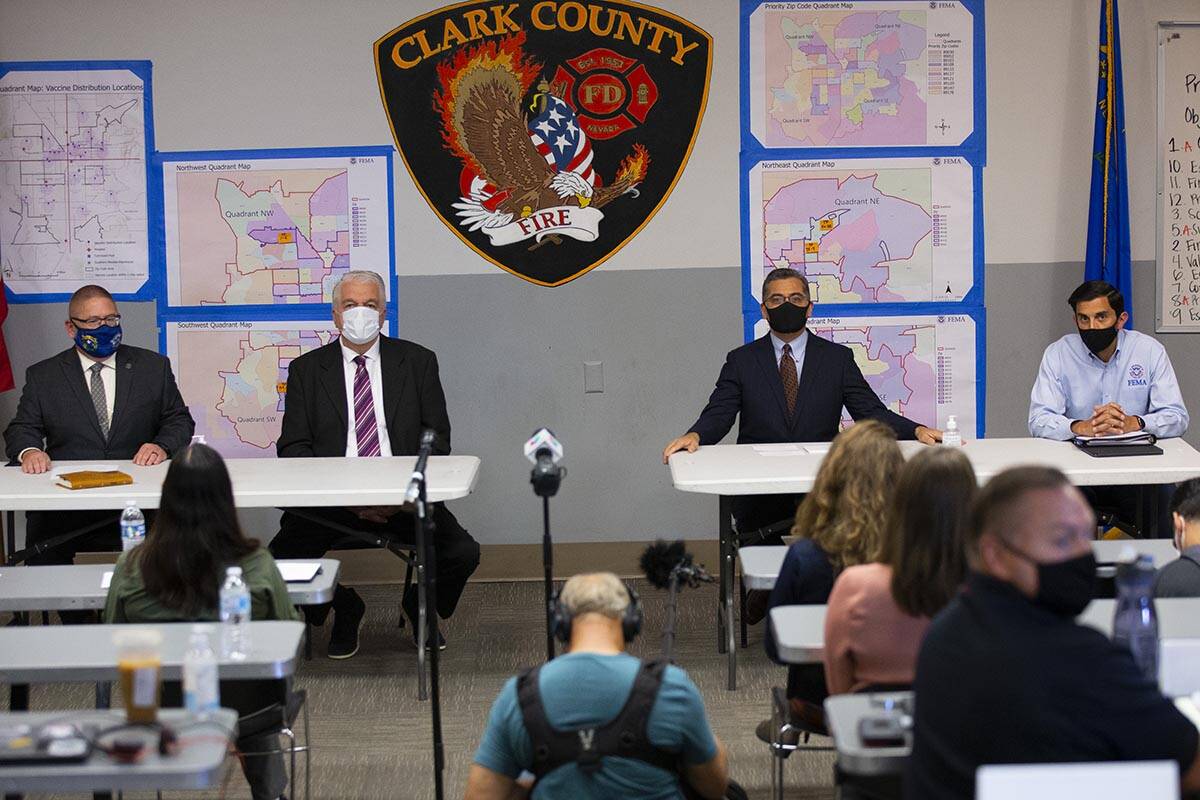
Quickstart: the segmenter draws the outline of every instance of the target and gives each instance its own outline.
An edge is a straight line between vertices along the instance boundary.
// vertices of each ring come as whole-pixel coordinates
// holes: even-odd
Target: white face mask
[[[355,344],[366,344],[372,342],[378,335],[380,331],[379,311],[363,306],[357,306],[343,312],[342,319],[341,333],[346,339]]]

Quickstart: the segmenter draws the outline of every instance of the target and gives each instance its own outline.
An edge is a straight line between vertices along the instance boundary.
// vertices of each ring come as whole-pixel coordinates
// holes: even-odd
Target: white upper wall
[[[0,55],[9,60],[80,59],[151,59],[154,63],[156,139],[162,150],[304,147],[392,143],[371,60],[374,39],[414,16],[449,3],[442,0],[361,0],[337,4],[322,0],[203,0],[54,0],[4,0],[0,5]],[[1084,253],[1096,82],[1099,0],[986,0],[989,166],[985,173],[986,260],[990,263],[1080,261]],[[715,39],[713,74],[708,107],[691,161],[668,201],[646,228],[600,270],[735,266],[740,263],[738,190],[739,112],[737,0],[654,0],[707,30]],[[1200,18],[1199,0],[1122,0],[1121,19],[1134,259],[1153,259],[1156,20]],[[496,273],[497,269],[467,248],[433,215],[397,159],[397,228],[400,274]]]
[[[1085,253],[1098,61],[1100,0],[988,0],[986,8],[989,160],[984,174],[986,259],[987,263],[1082,262]],[[1200,0],[1123,0],[1119,3],[1133,260],[1152,260],[1155,256],[1155,174],[1157,27],[1158,20],[1200,20]]]
[[[451,3],[447,0],[257,0],[141,0],[3,0],[0,4],[0,54],[7,60],[87,59],[150,59],[153,63],[155,142],[159,150],[225,149],[393,144],[377,83],[372,47],[377,38],[412,18]],[[659,0],[658,5],[705,29],[715,40],[709,105],[687,169],[650,225],[599,269],[646,269],[735,266],[740,263],[738,223],[738,58],[737,3],[733,0]],[[396,159],[396,228],[399,274],[499,274],[499,269],[467,248],[440,222],[417,191],[401,161]]]

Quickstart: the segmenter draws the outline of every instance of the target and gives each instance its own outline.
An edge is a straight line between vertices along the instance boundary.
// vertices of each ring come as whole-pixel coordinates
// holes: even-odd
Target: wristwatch
[[[1135,415],[1133,416],[1137,421],[1139,426],[1139,430],[1144,430],[1146,426],[1144,420],[1141,416]]]

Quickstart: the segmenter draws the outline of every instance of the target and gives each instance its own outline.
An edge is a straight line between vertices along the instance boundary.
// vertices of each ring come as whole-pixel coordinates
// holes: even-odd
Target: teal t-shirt
[[[543,666],[539,674],[539,689],[548,722],[556,729],[563,730],[603,725],[615,718],[625,704],[641,662],[629,654],[570,653],[557,658]],[[570,763],[546,775],[535,789],[535,798],[569,797],[580,800],[620,797],[673,800],[680,797],[676,775],[635,759],[607,757],[599,771],[589,777]],[[706,718],[703,700],[697,688],[682,669],[668,665],[648,723],[649,740],[656,746],[681,754],[683,762],[694,765],[709,761],[717,755],[717,745]],[[533,765],[532,742],[526,732],[517,696],[516,677],[508,680],[491,708],[487,727],[473,761],[489,770],[515,778]]]

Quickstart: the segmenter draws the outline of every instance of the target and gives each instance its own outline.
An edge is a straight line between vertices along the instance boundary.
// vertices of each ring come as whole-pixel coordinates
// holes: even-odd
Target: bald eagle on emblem
[[[464,163],[460,179],[460,201],[453,204],[461,224],[470,231],[493,230],[546,209],[567,206],[599,208],[627,193],[637,196],[637,187],[647,175],[650,158],[645,148],[637,143],[621,161],[613,181],[606,186],[592,166],[594,151],[571,106],[562,98],[563,88],[541,80],[527,109],[522,103],[542,68],[522,53],[523,33],[463,51],[437,68],[441,89],[434,94],[434,104],[442,118],[442,137],[447,148]],[[561,239],[553,235],[550,240],[560,244]]]

